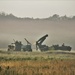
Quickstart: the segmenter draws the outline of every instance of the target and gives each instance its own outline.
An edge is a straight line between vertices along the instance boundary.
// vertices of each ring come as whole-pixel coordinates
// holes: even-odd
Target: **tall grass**
[[[75,60],[71,59],[70,61],[70,59],[66,60],[68,59],[63,60],[59,59],[55,59],[51,60],[44,61],[46,60],[39,61],[39,60],[34,61],[36,60],[31,60],[19,61],[15,60],[17,61],[1,61],[0,64],[0,75],[75,75]]]
[[[66,53],[58,52],[5,52],[1,51],[0,54],[0,75],[75,75],[75,53],[71,53],[67,52],[68,53],[64,52]]]

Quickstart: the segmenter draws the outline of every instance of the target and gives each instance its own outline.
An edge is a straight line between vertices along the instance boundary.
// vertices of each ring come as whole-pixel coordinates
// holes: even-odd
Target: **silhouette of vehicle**
[[[32,52],[31,43],[25,38],[24,38],[27,43],[27,45],[23,45],[22,47],[23,51],[28,51]]]
[[[22,44],[21,41],[15,41],[13,38],[14,42],[14,43],[11,44],[15,44],[15,51],[21,51]]]
[[[62,46],[59,47],[60,50],[64,50],[71,51],[72,48],[69,46],[65,46],[63,42]]]
[[[14,48],[15,48],[13,44],[9,45],[8,46],[8,51],[14,50]]]
[[[48,34],[46,34],[46,35],[42,37],[37,41],[36,42],[36,50],[40,49],[42,51],[46,51],[50,48],[48,46],[44,45],[41,44],[45,41],[44,40],[48,37]]]
[[[65,46],[64,43],[60,46],[58,45],[52,45],[51,47],[55,49],[53,50],[60,50],[67,51],[71,51],[72,48],[69,46]]]
[[[38,41],[36,41],[36,50],[40,49],[41,51],[48,51],[50,49],[51,50],[51,49],[54,49],[55,50],[71,51],[72,48],[69,46],[65,46],[64,43],[60,46],[58,44],[57,45],[52,45],[51,47],[48,47],[47,45],[44,45],[42,44],[48,36],[48,34],[45,35],[42,37]],[[8,45],[8,51],[10,51],[10,50],[21,51],[21,49],[23,49],[23,51],[29,51],[29,52],[32,52],[32,47],[31,46],[33,45],[26,38],[24,38],[27,43],[27,45],[23,45],[21,42],[21,41],[16,41],[13,39],[14,40],[14,43],[11,43],[11,45]],[[13,45],[13,44],[15,44]],[[16,45],[14,46],[14,45]]]

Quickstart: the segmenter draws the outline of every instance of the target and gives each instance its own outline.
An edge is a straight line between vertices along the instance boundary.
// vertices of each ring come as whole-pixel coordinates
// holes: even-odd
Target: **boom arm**
[[[37,41],[36,42],[41,45],[43,43],[46,38],[47,36],[48,38],[48,34],[47,34],[41,38]]]
[[[31,45],[31,43],[25,38],[24,37],[25,41],[26,39],[27,45]]]
[[[13,41],[15,42],[14,38]]]
[[[48,34],[47,34],[41,38],[37,41],[36,42],[36,49],[37,51],[39,46],[40,47],[46,38],[47,36],[48,38]]]

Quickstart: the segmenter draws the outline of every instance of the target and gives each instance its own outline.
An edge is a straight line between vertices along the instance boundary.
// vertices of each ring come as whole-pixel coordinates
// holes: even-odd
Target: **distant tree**
[[[58,14],[54,14],[51,18],[53,20],[59,20],[60,18]]]
[[[57,14],[55,14],[51,17],[55,18],[59,18],[59,15]]]
[[[72,19],[75,20],[75,16],[74,15]]]
[[[5,19],[6,18],[6,14],[3,12],[1,12],[0,15],[0,19]]]
[[[6,16],[5,12],[2,12],[1,11],[0,16]]]
[[[9,19],[17,19],[17,17],[12,14],[6,14],[5,12],[1,12],[0,15],[0,19],[6,20]]]
[[[63,20],[69,20],[70,18],[65,15],[60,18]]]
[[[11,13],[11,14],[5,16],[9,19],[11,18],[12,19],[18,18],[16,17]]]

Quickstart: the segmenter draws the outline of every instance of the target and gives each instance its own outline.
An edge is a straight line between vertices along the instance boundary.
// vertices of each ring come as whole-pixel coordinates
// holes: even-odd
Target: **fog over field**
[[[56,44],[62,45],[63,43],[68,46],[71,46],[73,51],[74,49],[75,51],[75,7],[74,9],[75,5],[75,1],[73,0],[1,0],[0,3],[0,48],[7,48],[9,43],[10,45],[13,41],[14,43],[13,39],[20,41],[21,41],[23,42],[21,43],[26,45],[26,41],[23,39],[25,38],[34,45],[37,40],[46,34],[50,35],[49,36],[44,42],[43,44],[45,44],[49,46]]]
[[[32,42],[30,43],[35,44],[36,41],[41,37],[46,34],[50,35],[49,36],[44,42],[44,44],[48,45],[49,46],[54,45],[52,44],[57,44],[62,45],[62,43],[66,43],[64,44],[67,45],[71,46],[73,50],[75,49],[74,45],[75,47],[75,20],[48,20],[44,19],[46,20],[40,19],[35,20],[37,19],[26,20],[28,19],[0,19],[0,48],[7,48],[8,44],[12,44],[10,43],[14,42],[13,39],[17,40],[22,41],[23,44],[27,44],[26,43],[24,39],[25,38],[27,38],[29,42]]]

